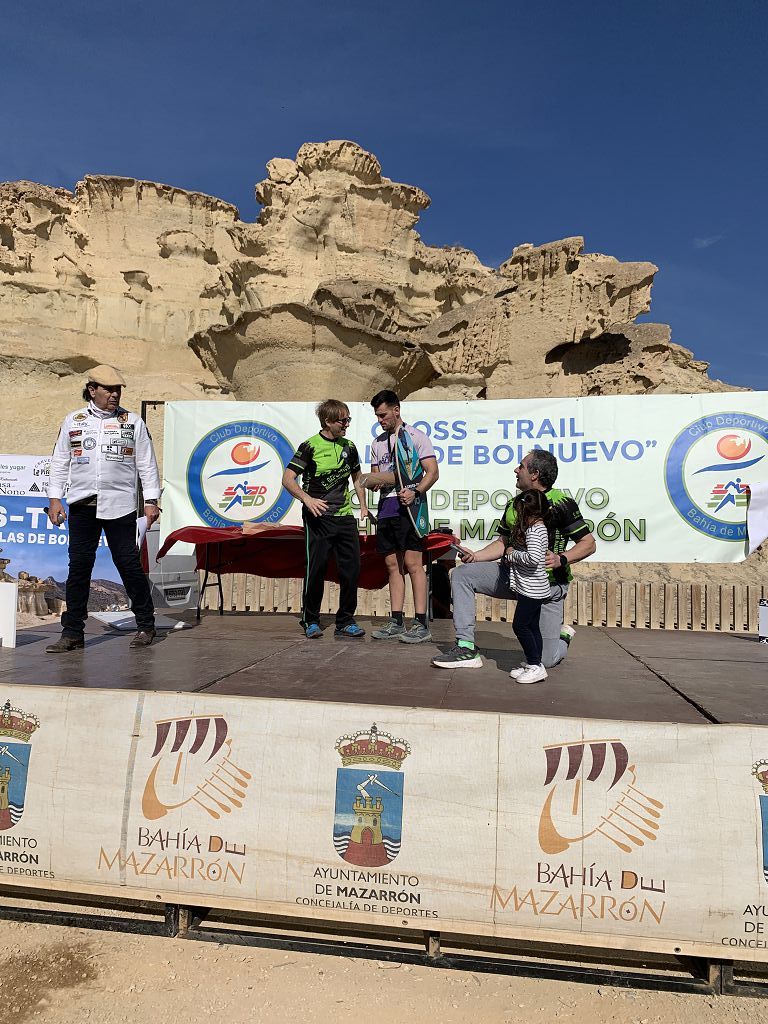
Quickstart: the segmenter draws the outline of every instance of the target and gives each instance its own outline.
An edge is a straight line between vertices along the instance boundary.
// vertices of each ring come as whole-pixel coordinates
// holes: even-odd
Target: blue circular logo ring
[[[205,524],[212,527],[227,527],[233,525],[241,525],[244,520],[227,518],[209,503],[203,488],[203,469],[210,454],[221,444],[235,440],[253,438],[270,444],[277,452],[284,470],[290,461],[294,450],[287,438],[273,427],[252,420],[241,420],[219,425],[201,439],[192,451],[187,468],[187,489],[193,507]],[[247,521],[278,523],[288,511],[294,499],[285,488],[281,488],[277,500],[263,514]],[[247,474],[248,468],[243,466],[243,474]]]
[[[690,527],[710,538],[734,542],[743,542],[746,535],[746,523],[728,523],[715,518],[702,510],[690,495],[685,480],[685,464],[688,453],[696,441],[712,432],[729,429],[755,434],[768,443],[768,421],[748,413],[738,412],[726,412],[702,417],[690,423],[677,435],[668,452],[665,465],[665,483],[668,495],[677,512]],[[731,419],[737,422],[723,422]]]

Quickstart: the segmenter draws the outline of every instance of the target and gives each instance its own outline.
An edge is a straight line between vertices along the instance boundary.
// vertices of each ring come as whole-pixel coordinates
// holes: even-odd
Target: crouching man
[[[522,491],[531,489],[545,492],[551,507],[549,547],[546,558],[550,587],[550,600],[542,605],[540,623],[543,645],[542,665],[547,669],[556,666],[565,658],[575,632],[571,626],[564,625],[564,606],[572,576],[571,565],[592,555],[596,549],[595,540],[583,518],[576,501],[554,486],[558,473],[557,459],[547,451],[535,449],[526,455],[515,471],[518,489]],[[514,521],[513,501],[509,501],[501,520],[499,537],[478,552],[465,551],[462,557],[463,564],[453,569],[451,585],[456,644],[451,650],[432,659],[431,664],[439,668],[480,668],[483,662],[474,639],[476,620],[476,594],[503,599],[512,598],[508,573],[503,570],[500,560],[509,544]]]

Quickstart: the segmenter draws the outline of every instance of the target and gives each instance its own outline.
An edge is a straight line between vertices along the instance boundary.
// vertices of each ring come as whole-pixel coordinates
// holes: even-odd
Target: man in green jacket
[[[352,507],[348,485],[351,478],[359,500],[361,520],[369,516],[362,482],[360,460],[355,444],[345,437],[351,419],[348,406],[337,400],[329,398],[318,405],[316,411],[320,424],[320,431],[299,445],[283,475],[282,483],[292,496],[302,503],[306,545],[306,567],[303,594],[301,625],[308,639],[319,639],[323,633],[319,620],[327,563],[332,553],[335,557],[340,585],[340,599],[334,635],[339,638],[360,639],[366,633],[354,620],[357,601],[357,590],[360,568],[360,552],[358,526]]]

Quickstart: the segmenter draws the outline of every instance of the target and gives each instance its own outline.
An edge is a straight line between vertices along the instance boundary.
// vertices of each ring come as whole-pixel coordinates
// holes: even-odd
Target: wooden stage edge
[[[58,623],[18,631],[17,649],[0,649],[0,694],[2,683],[61,687],[201,693],[300,700],[623,721],[768,725],[765,685],[768,680],[768,647],[751,634],[579,627],[565,662],[551,670],[547,682],[523,688],[508,676],[523,657],[509,623],[479,622],[476,637],[485,661],[482,669],[439,670],[430,666],[430,658],[453,643],[452,622],[439,619],[432,624],[433,642],[417,645],[372,640],[370,634],[381,622],[359,618],[367,633],[363,640],[335,640],[331,619],[321,640],[306,641],[294,615],[208,614],[196,625],[193,612],[172,616],[185,627],[162,632],[151,649],[129,650],[130,633],[120,633],[89,618],[85,650],[65,655],[46,655],[45,646],[60,633]]]

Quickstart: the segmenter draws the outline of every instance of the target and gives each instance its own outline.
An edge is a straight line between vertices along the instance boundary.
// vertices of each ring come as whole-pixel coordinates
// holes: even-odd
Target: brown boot
[[[138,632],[131,641],[129,646],[132,648],[139,648],[151,646],[156,636],[155,629],[147,631],[142,630]]]
[[[62,653],[67,653],[74,650],[84,649],[84,639],[63,635],[56,642],[51,644],[46,647],[46,653],[51,653],[55,654]]]

